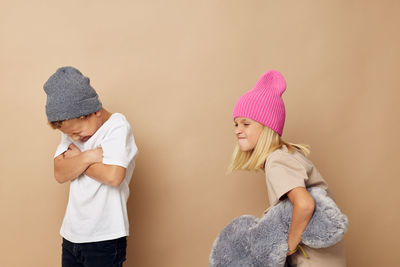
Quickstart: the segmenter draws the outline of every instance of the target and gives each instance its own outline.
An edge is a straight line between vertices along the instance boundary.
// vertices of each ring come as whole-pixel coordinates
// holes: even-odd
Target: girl
[[[308,146],[288,143],[281,138],[285,120],[285,107],[281,96],[286,89],[286,83],[282,75],[278,71],[270,70],[264,74],[256,84],[254,88],[240,97],[235,106],[233,115],[236,135],[238,142],[233,154],[230,170],[265,170],[269,201],[271,207],[286,197],[291,201],[293,208],[292,220],[288,236],[288,262],[290,266],[303,266],[334,267],[346,266],[344,252],[343,241],[331,247],[323,249],[313,249],[301,244],[302,234],[306,228],[313,214],[315,207],[314,200],[305,188],[317,186],[325,189],[332,198],[327,184],[311,161],[306,158],[310,151]]]

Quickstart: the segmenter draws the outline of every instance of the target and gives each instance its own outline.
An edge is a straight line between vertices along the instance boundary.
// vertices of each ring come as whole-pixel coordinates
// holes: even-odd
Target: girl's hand
[[[68,158],[69,158],[79,155],[81,152],[77,146],[72,143],[71,143],[68,148],[68,149],[64,154],[65,157]]]
[[[300,244],[296,246],[296,249],[290,250],[290,248],[287,254],[287,256],[289,256],[295,253],[299,250],[300,250],[302,254],[303,254],[305,258],[309,259],[309,257],[305,251]]]
[[[297,252],[298,248],[298,246],[292,246],[295,248],[291,248],[291,246],[288,246],[288,249],[287,256],[289,256]]]

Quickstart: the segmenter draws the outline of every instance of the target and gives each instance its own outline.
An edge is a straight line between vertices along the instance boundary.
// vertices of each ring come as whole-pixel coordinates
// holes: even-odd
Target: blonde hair
[[[264,170],[266,161],[268,156],[274,151],[280,148],[284,145],[286,145],[290,153],[292,153],[296,150],[300,151],[307,157],[310,153],[310,146],[302,144],[297,144],[289,143],[285,141],[274,131],[265,125],[259,137],[255,148],[249,151],[241,151],[239,146],[237,143],[234,150],[231,163],[228,169],[228,172],[232,172],[234,170]]]

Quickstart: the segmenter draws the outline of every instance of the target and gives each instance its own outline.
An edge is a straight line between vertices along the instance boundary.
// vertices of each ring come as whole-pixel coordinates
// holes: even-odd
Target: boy
[[[61,67],[53,74],[44,85],[44,89],[47,95],[46,112],[49,123],[55,129],[59,129],[62,133],[61,142],[58,146],[54,156],[54,171],[55,179],[60,183],[70,182],[69,200],[60,233],[63,238],[62,251],[62,267],[74,266],[95,267],[121,266],[126,256],[126,237],[129,233],[129,225],[126,206],[129,193],[129,184],[135,164],[134,160],[138,152],[129,123],[123,115],[118,113],[112,114],[103,108],[96,92],[90,85],[90,80],[78,70],[72,67]]]

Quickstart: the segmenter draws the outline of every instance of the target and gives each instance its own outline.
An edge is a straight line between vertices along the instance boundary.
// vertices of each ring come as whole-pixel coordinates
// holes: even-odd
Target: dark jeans
[[[62,267],[122,267],[122,263],[126,260],[126,248],[127,244],[126,237],[121,237],[121,238],[110,240],[97,242],[83,243],[73,243],[63,238],[62,249]]]

